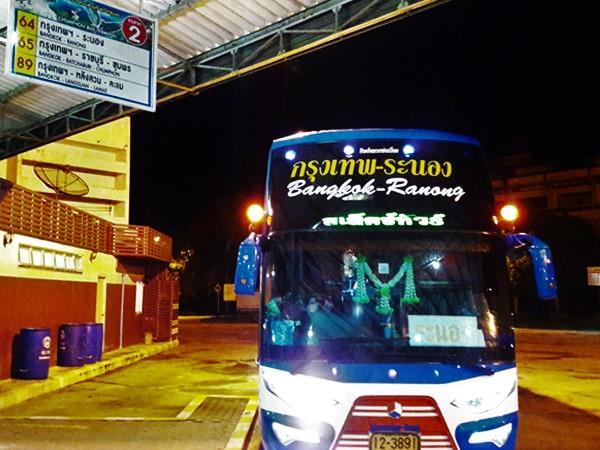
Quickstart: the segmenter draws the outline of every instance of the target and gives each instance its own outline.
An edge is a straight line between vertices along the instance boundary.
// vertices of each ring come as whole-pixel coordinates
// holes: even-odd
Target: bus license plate
[[[420,450],[420,440],[418,435],[413,433],[375,433],[370,436],[370,443],[369,450]]]

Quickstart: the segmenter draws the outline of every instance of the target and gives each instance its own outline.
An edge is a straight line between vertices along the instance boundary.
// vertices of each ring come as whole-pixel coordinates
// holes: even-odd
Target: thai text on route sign
[[[158,24],[156,20],[145,18],[129,12],[88,0],[11,0],[9,12],[5,73],[37,83],[73,90],[106,100],[147,110],[154,111],[156,103],[156,52]]]

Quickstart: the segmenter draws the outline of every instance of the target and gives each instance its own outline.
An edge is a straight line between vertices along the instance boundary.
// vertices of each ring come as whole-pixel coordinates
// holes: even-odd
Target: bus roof
[[[285,137],[274,140],[272,145],[271,150],[298,144],[335,142],[342,140],[369,139],[404,139],[427,140],[455,142],[477,146],[481,146],[479,140],[469,136],[432,130],[410,129],[347,129],[345,130],[325,130],[319,131],[301,132]]]

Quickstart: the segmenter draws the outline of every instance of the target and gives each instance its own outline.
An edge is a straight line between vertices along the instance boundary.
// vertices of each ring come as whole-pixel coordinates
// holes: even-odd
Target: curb
[[[104,355],[107,359],[99,362],[78,367],[51,367],[49,377],[44,380],[8,380],[0,382],[0,409],[4,409],[40,395],[55,391],[68,386],[134,363],[140,360],[173,348],[179,344],[178,340],[168,342],[143,345],[138,349],[133,346],[126,349],[116,351],[121,353],[125,351],[127,353],[112,357],[108,354]]]
[[[256,422],[259,401],[257,397],[253,398],[249,398],[246,406],[240,417],[239,421],[230,438],[224,450],[246,450],[248,447],[250,439],[249,439]]]

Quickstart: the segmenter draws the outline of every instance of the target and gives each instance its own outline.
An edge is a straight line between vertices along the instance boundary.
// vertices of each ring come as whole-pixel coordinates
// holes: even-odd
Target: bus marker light
[[[409,144],[404,145],[404,146],[402,150],[404,155],[408,157],[415,153],[415,147]]]

